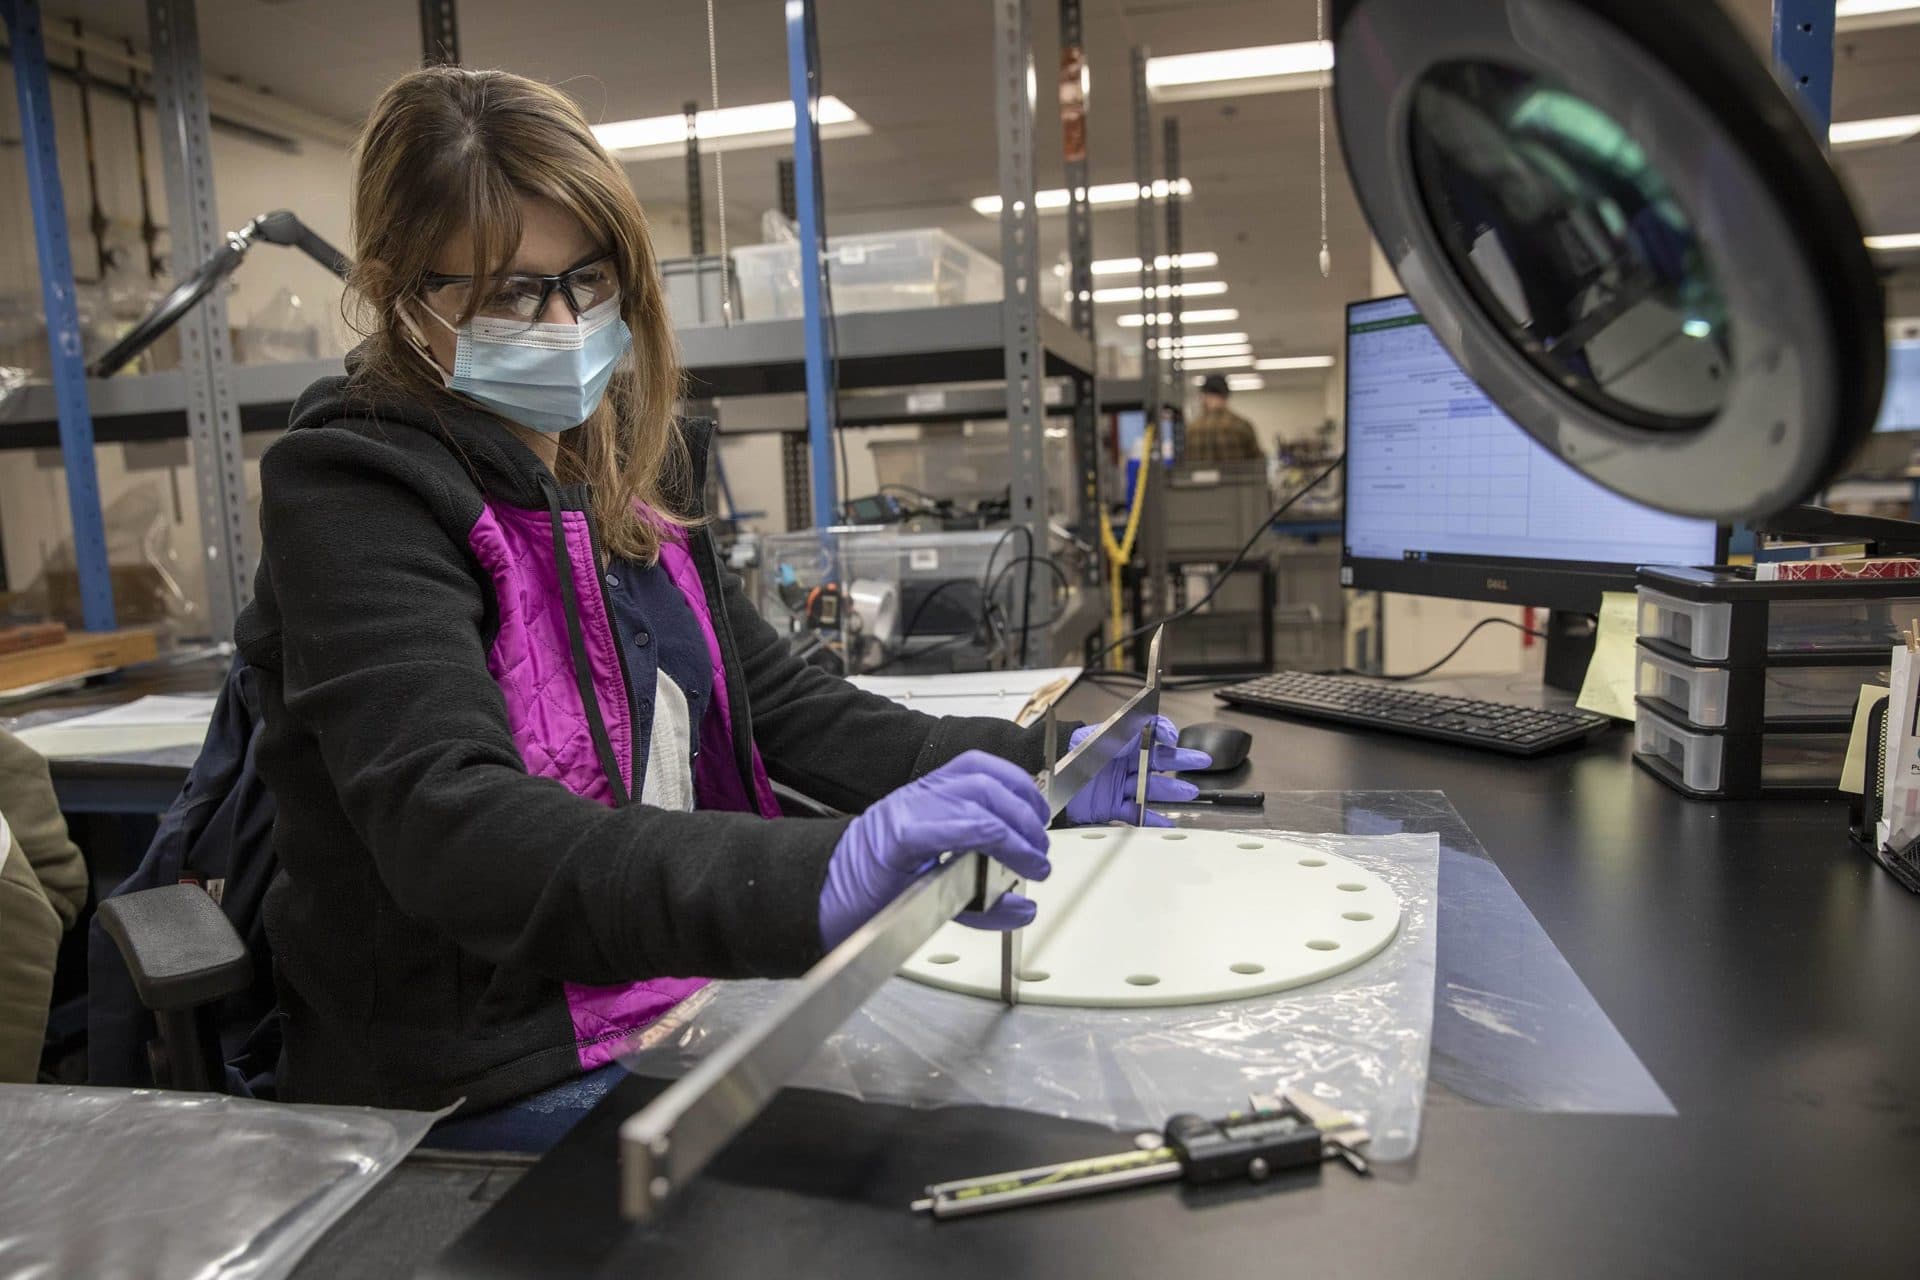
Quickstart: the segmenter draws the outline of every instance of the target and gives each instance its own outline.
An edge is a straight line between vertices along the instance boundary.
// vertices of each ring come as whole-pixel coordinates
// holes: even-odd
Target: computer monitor
[[[1889,343],[1887,379],[1880,414],[1875,426],[1875,432],[1920,432],[1920,339],[1899,339]]]
[[[1500,412],[1452,359],[1405,296],[1349,304],[1346,317],[1347,435],[1343,584],[1357,588],[1547,607],[1557,611],[1596,613],[1604,591],[1632,591],[1637,565],[1708,565],[1723,560],[1726,530],[1710,521],[1665,514],[1615,494],[1577,473]]]

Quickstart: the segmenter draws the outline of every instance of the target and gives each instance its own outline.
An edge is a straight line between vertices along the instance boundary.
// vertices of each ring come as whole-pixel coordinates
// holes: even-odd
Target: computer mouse
[[[1251,735],[1242,729],[1216,721],[1187,725],[1179,734],[1178,743],[1179,747],[1207,752],[1213,761],[1206,769],[1184,771],[1195,773],[1224,772],[1238,767],[1247,757],[1251,742]]]

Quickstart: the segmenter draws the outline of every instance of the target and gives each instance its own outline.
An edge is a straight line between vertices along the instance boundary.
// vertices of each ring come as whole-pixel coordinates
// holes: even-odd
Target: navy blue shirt
[[[629,677],[636,777],[632,785],[636,797],[641,793],[653,727],[655,694],[659,672],[664,671],[686,697],[690,730],[689,764],[698,751],[699,728],[712,702],[712,670],[705,638],[689,604],[660,564],[642,567],[629,560],[616,560],[604,576],[607,597]]]

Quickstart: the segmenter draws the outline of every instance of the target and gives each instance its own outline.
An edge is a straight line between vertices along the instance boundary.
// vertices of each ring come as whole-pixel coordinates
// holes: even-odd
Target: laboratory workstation
[[[1920,1277],[1920,0],[544,0],[0,0],[0,837],[0,1280],[654,1276],[1577,1278]]]

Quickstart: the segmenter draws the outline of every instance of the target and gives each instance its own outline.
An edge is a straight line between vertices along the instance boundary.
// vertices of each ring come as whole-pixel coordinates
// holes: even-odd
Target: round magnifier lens
[[[1615,119],[1546,76],[1491,63],[1456,61],[1434,66],[1416,88],[1410,120],[1413,167],[1428,214],[1454,269],[1517,348],[1568,392],[1621,419],[1657,431],[1688,431],[1704,426],[1726,406],[1732,353],[1727,301],[1710,271],[1694,224],[1638,144]]]

